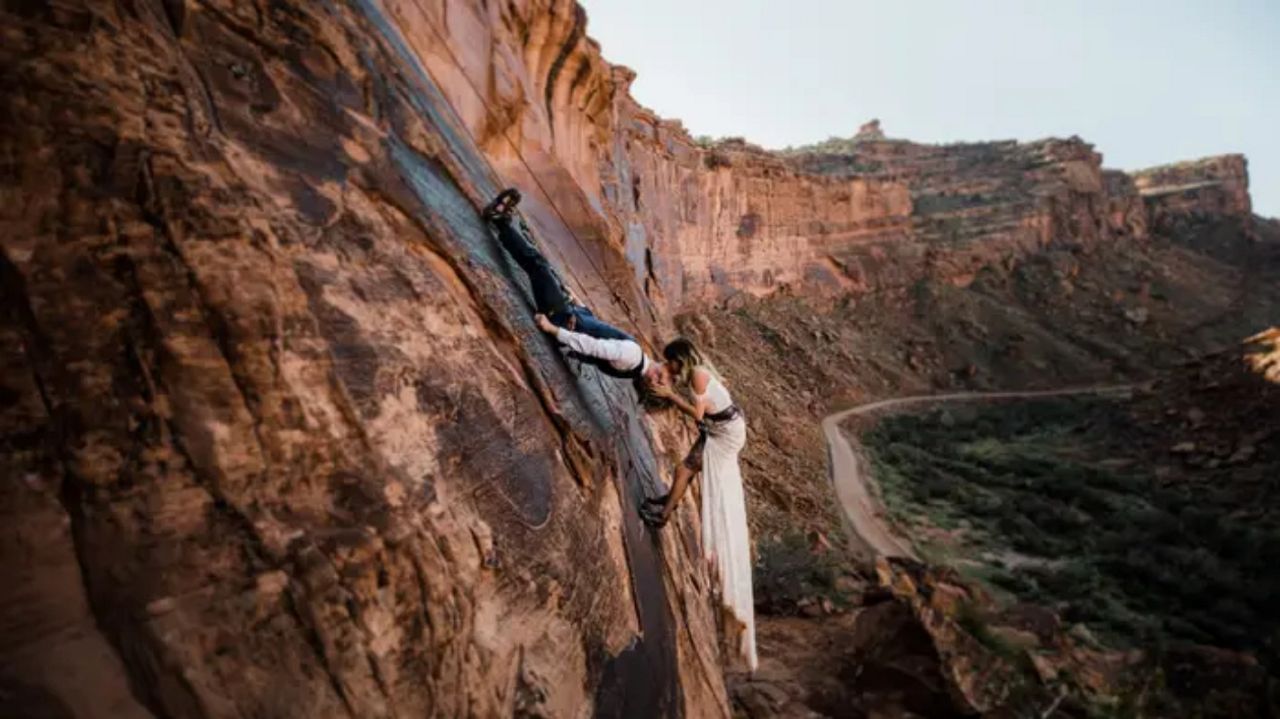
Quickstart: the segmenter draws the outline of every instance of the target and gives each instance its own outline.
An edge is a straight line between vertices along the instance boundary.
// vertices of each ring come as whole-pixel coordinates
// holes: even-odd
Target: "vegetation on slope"
[[[1148,461],[1139,417],[1121,402],[1098,399],[1055,399],[935,410],[924,415],[890,417],[864,435],[892,513],[911,526],[934,555],[944,555],[1021,599],[1058,608],[1066,620],[1083,622],[1112,643],[1152,647],[1180,640],[1252,651],[1274,666],[1280,631],[1280,577],[1272,570],[1280,561],[1280,522],[1275,514],[1242,504],[1239,491],[1229,481],[1204,485],[1171,480],[1169,471]]]

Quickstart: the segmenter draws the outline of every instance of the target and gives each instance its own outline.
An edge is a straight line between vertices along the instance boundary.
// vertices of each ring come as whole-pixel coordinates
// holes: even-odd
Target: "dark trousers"
[[[589,308],[579,305],[574,305],[562,318],[550,317],[551,321],[558,326],[569,328],[568,324],[570,315],[576,319],[571,330],[600,339],[636,340],[631,335],[595,317]]]
[[[570,299],[564,290],[553,268],[510,217],[501,217],[493,221],[500,241],[504,248],[528,277],[531,287],[537,312],[550,316],[567,311],[571,304]]]
[[[619,339],[634,340],[629,334],[596,318],[589,308],[573,303],[547,259],[540,253],[512,218],[502,217],[493,221],[501,244],[529,278],[537,312],[547,315],[553,324],[570,329],[570,318],[575,320],[571,329],[599,339]]]

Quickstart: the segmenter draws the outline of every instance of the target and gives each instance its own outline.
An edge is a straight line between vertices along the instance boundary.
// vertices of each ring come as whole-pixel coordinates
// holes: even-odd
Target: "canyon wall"
[[[472,132],[510,181],[532,191],[535,219],[553,214],[548,197],[555,195],[555,212],[568,218],[579,242],[604,242],[625,258],[633,278],[659,314],[744,291],[765,295],[783,285],[810,282],[836,289],[857,289],[867,283],[841,266],[841,255],[857,249],[882,266],[893,266],[895,252],[918,253],[899,240],[910,230],[911,203],[907,186],[897,179],[828,177],[802,172],[786,160],[743,143],[722,143],[714,148],[699,147],[679,123],[662,119],[637,104],[628,93],[633,73],[604,61],[598,46],[585,35],[585,17],[577,4],[537,1],[522,4],[425,7],[419,4],[399,8],[406,26],[448,28],[448,32],[416,33],[430,69],[459,107]],[[538,223],[544,235],[556,238],[555,223]],[[443,37],[444,48],[430,48]]]
[[[0,279],[0,399],[3,482],[0,696],[4,716],[638,716],[728,714],[708,585],[689,509],[662,535],[642,528],[637,502],[661,491],[663,435],[675,425],[644,419],[629,388],[571,368],[533,325],[524,283],[479,220],[478,209],[503,184],[405,39],[416,31],[372,3],[141,2],[7,4],[0,14],[0,60],[6,91],[0,111]],[[627,274],[584,295],[613,318],[641,308]],[[579,254],[563,263],[568,272],[587,273],[597,258]]]
[[[607,62],[588,35],[585,14],[575,3],[532,0],[524,3],[390,3],[425,57],[469,127],[509,181],[535,190],[535,214],[567,216],[578,238],[559,237],[566,246],[602,242],[625,256],[636,281],[659,312],[690,309],[743,292],[764,296],[789,286],[810,293],[898,289],[928,276],[963,285],[982,265],[1053,243],[1076,244],[1147,238],[1152,212],[1186,216],[1208,208],[1246,218],[1250,212],[1242,157],[1228,156],[1130,175],[1102,168],[1102,156],[1080,139],[926,145],[887,138],[877,122],[855,137],[782,153],[764,151],[740,140],[696,143],[678,122],[660,119],[628,94],[633,72]],[[1199,189],[1176,202],[1153,203],[1171,184],[1197,184]],[[554,238],[567,224],[559,217],[545,229]]]

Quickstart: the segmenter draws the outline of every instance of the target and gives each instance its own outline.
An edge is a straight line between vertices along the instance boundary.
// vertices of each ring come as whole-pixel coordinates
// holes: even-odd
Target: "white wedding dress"
[[[746,422],[740,414],[727,422],[708,421],[707,437],[702,465],[702,498],[701,517],[704,554],[718,574],[724,606],[742,626],[738,650],[751,671],[755,671],[758,663],[755,639],[751,545],[747,521],[744,490],[738,456],[746,441]],[[732,406],[732,400],[726,387],[712,374],[705,393],[699,397],[707,401],[707,415],[721,412]]]

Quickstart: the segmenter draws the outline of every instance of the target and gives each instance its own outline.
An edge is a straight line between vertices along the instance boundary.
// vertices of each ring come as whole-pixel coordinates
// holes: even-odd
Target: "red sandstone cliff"
[[[1225,155],[1142,170],[1134,174],[1134,180],[1149,210],[1153,223],[1163,227],[1191,217],[1228,217],[1249,218],[1252,212],[1248,186],[1247,162],[1242,155]]]
[[[683,525],[655,536],[637,520],[637,501],[657,493],[664,466],[629,390],[572,371],[534,327],[520,282],[480,222],[477,210],[502,184],[404,40],[424,32],[371,4],[184,2],[9,4],[0,15],[0,60],[6,91],[0,115],[0,238],[3,471],[1,694],[9,716],[439,716],[728,714],[705,574]],[[585,295],[611,317],[627,316],[596,286]],[[575,256],[568,269],[587,272],[593,260]]]
[[[1101,156],[1079,139],[930,146],[885,138],[879,126],[849,141],[819,144],[810,150],[773,154],[737,140],[699,147],[678,122],[660,119],[630,98],[631,71],[604,61],[599,46],[587,37],[584,13],[575,4],[539,0],[517,5],[451,4],[449,8],[390,3],[465,121],[508,179],[525,187],[541,183],[582,238],[605,241],[627,257],[635,279],[659,309],[686,309],[742,291],[763,296],[787,284],[809,291],[855,291],[903,287],[927,275],[964,283],[976,268],[994,258],[1056,243],[1084,243],[1146,237],[1152,213],[1189,213],[1204,208],[1248,218],[1249,208],[1242,157],[1228,156],[1134,175],[1102,170]],[[1199,184],[1174,205],[1160,201],[1171,184]]]

